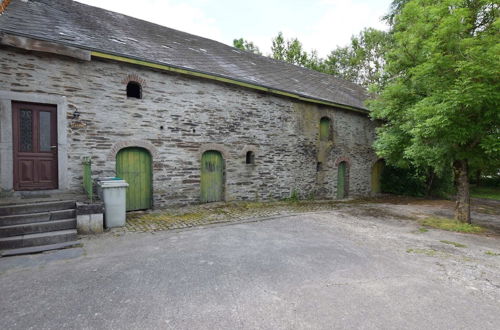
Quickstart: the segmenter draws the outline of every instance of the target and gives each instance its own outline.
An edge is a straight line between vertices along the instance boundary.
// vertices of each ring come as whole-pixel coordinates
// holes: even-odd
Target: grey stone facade
[[[0,47],[0,91],[4,95],[0,103],[3,119],[9,94],[16,95],[15,100],[28,101],[30,95],[45,95],[64,99],[66,105],[59,115],[66,118],[67,161],[61,171],[67,183],[63,190],[82,192],[82,158],[92,156],[92,169],[95,176],[114,176],[116,154],[122,147],[139,146],[149,150],[153,160],[153,183],[154,207],[198,202],[200,193],[200,162],[202,153],[207,150],[217,150],[222,153],[225,163],[225,200],[265,200],[286,198],[295,190],[301,197],[334,198],[336,194],[337,166],[344,159],[349,165],[349,192],[351,196],[369,194],[371,169],[376,157],[371,147],[375,132],[375,124],[363,113],[311,104],[227,84],[154,70],[134,65],[96,59],[80,61],[67,57],[24,51],[9,47]],[[319,141],[319,122],[324,115],[332,120],[332,141]],[[127,98],[125,91],[128,80],[139,80],[142,84],[142,99]],[[255,164],[245,164],[246,151],[255,152]],[[73,119],[72,114],[75,108],[82,114],[78,119]],[[4,194],[12,188],[2,183]],[[2,122],[0,130],[11,124]]]

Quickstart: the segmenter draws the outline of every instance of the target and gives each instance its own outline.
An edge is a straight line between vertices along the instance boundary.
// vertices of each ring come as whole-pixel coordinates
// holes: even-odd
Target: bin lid
[[[101,177],[96,179],[98,180],[96,181],[114,181],[123,180],[122,178],[116,177]]]

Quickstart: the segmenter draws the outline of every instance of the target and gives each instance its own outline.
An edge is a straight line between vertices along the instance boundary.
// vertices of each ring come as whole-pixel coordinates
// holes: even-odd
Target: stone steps
[[[70,241],[68,242],[58,243],[46,245],[30,247],[19,248],[0,251],[0,256],[3,257],[20,255],[29,254],[39,253],[52,250],[64,249],[66,248],[79,247],[83,245],[78,241]]]
[[[5,256],[39,252],[72,246],[77,239],[75,201],[65,200],[56,200],[31,203],[0,205],[0,251],[0,255]]]
[[[6,216],[0,216],[0,226],[6,226],[20,224],[39,222],[44,222],[52,220],[59,220],[64,219],[75,218],[76,214],[74,209],[65,209],[67,210],[62,210],[43,212],[36,213],[18,214]]]
[[[36,213],[47,212],[62,210],[75,209],[76,202],[71,200],[64,200],[60,201],[52,201],[35,203],[21,204],[0,205],[0,216],[5,216]]]
[[[49,220],[51,221],[39,222],[27,223],[5,226],[0,226],[0,238],[38,233],[56,231],[76,228],[76,219],[72,218],[73,219]]]

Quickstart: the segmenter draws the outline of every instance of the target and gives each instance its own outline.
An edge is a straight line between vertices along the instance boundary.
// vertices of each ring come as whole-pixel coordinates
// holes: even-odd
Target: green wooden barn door
[[[373,165],[372,170],[371,181],[372,193],[381,193],[381,177],[384,166],[384,162],[383,160],[379,160]]]
[[[135,210],[148,209],[152,206],[152,163],[151,156],[148,151],[142,148],[134,147],[133,147],[120,150],[116,159],[116,176],[123,179],[129,184],[126,197],[126,207],[127,211]]]
[[[346,197],[347,193],[346,194],[347,189],[346,180],[347,173],[346,172],[346,162],[341,162],[338,167],[338,173],[337,194],[337,198],[341,199]]]
[[[224,167],[222,155],[216,151],[207,151],[202,155],[201,166],[201,202],[214,202],[223,200],[223,179]]]

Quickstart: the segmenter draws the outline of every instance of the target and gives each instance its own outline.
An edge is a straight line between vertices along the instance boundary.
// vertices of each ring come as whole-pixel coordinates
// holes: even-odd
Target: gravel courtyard
[[[353,204],[341,208],[291,215],[284,215],[182,229],[146,232],[112,231],[99,236],[82,238],[83,247],[36,255],[0,258],[0,329],[7,329],[169,329],[322,329],[345,328],[380,329],[498,329],[500,325],[500,237],[494,232],[479,235],[455,233],[433,229],[422,230],[420,225],[406,214],[426,207],[379,204],[361,205]]]

